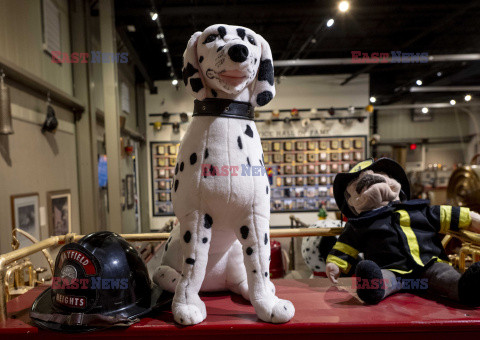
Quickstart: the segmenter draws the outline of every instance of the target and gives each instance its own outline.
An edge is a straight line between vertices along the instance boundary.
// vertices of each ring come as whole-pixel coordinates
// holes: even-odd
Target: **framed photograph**
[[[126,178],[126,201],[127,209],[132,209],[134,206],[134,200],[135,198],[133,175],[127,175]]]
[[[124,179],[122,179],[121,194],[121,203],[122,211],[124,211],[126,207],[126,180]]]
[[[14,229],[20,229],[32,235],[38,240],[40,240],[40,233],[39,210],[39,197],[38,193],[28,193],[30,194],[14,195],[11,196],[11,205],[12,227]]]
[[[71,194],[70,190],[62,190],[60,191],[52,191],[47,193],[47,210],[49,225],[49,232],[50,236],[63,235],[71,232],[71,217],[72,211]]]

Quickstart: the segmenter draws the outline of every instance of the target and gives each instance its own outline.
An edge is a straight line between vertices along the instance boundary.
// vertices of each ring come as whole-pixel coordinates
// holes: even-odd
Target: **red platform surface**
[[[8,306],[9,318],[6,325],[0,326],[0,340],[7,339],[39,338],[43,339],[100,338],[140,338],[211,339],[245,340],[261,338],[279,339],[284,338],[313,339],[409,339],[452,339],[458,336],[480,337],[480,309],[467,308],[444,300],[430,300],[407,293],[396,294],[375,306],[366,306],[361,303],[351,287],[351,279],[343,278],[338,286],[332,287],[326,278],[307,280],[274,280],[279,297],[290,299],[296,307],[296,314],[289,323],[278,325],[265,323],[257,319],[252,306],[238,295],[226,293],[207,294],[202,297],[206,304],[208,315],[206,320],[198,325],[186,327],[175,324],[171,312],[161,312],[150,317],[144,318],[138,323],[128,328],[118,328],[83,334],[67,334],[39,329],[33,325],[28,316],[29,309],[37,295],[47,287],[39,287],[9,302]]]

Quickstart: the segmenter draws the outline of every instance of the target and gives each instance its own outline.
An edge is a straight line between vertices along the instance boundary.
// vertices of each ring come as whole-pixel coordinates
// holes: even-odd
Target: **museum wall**
[[[46,98],[31,95],[27,89],[12,86],[7,79],[11,94],[11,104],[14,134],[0,138],[0,231],[2,236],[0,240],[0,253],[10,251],[12,223],[10,196],[20,194],[39,193],[39,207],[47,209],[47,191],[70,190],[72,197],[71,219],[73,232],[79,232],[78,189],[74,115],[70,111],[53,103],[59,124],[56,134],[40,132],[47,110]],[[56,64],[51,62],[51,57],[42,50],[42,21],[40,1],[19,0],[19,1],[0,1],[0,57],[37,76],[51,85],[61,89],[68,94],[72,94],[72,70],[70,64]],[[61,51],[70,52],[68,6],[66,1],[56,1],[60,12],[61,34]],[[40,221],[40,238],[49,237],[47,214]]]

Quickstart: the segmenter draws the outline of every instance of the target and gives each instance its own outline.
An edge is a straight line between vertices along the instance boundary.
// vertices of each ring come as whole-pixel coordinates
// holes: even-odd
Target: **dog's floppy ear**
[[[267,41],[261,36],[257,34],[259,44],[261,45],[261,53],[260,62],[258,70],[256,82],[253,91],[250,101],[253,106],[263,106],[267,104],[272,100],[275,95],[274,72],[272,55],[270,47]]]
[[[197,99],[201,100],[205,99],[206,95],[205,83],[202,78],[202,76],[197,56],[197,45],[198,39],[202,32],[195,32],[192,36],[188,42],[187,47],[184,53],[183,58],[183,65],[182,74],[184,83],[188,92]]]

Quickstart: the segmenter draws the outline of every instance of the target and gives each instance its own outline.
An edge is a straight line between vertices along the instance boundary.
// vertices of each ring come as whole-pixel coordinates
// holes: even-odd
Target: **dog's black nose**
[[[238,44],[231,46],[228,51],[228,55],[229,55],[232,61],[242,63],[240,62],[244,62],[247,58],[249,52],[247,47],[241,44]]]

